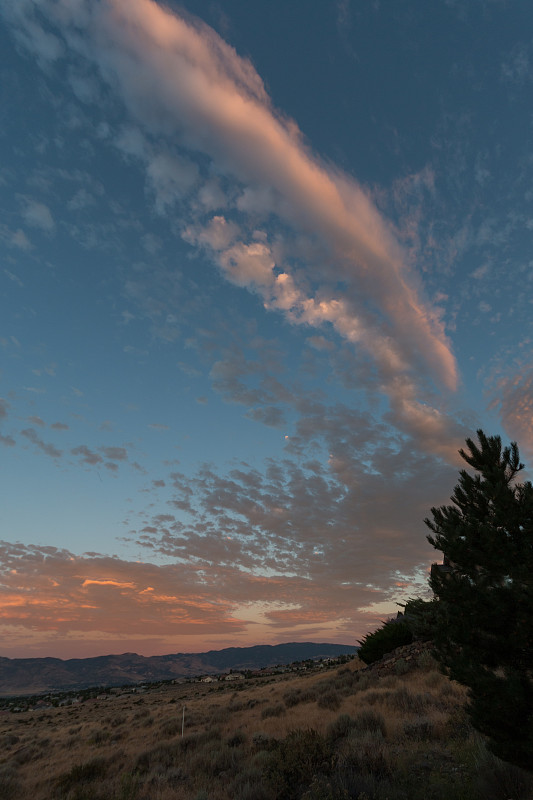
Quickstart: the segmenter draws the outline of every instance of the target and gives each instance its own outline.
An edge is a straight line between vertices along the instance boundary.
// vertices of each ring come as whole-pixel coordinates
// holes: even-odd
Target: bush
[[[285,713],[286,709],[284,705],[280,703],[273,706],[269,706],[263,709],[261,714],[261,718],[264,719],[271,717],[278,717]]]
[[[329,709],[334,711],[339,709],[341,704],[341,698],[338,692],[334,689],[330,689],[319,696],[317,701],[317,705],[321,708]]]
[[[381,690],[377,689],[375,690],[371,690],[366,693],[364,697],[365,703],[369,705],[373,705],[379,702],[386,702],[388,698],[391,694],[391,690],[385,689]]]
[[[355,720],[348,714],[340,714],[328,727],[326,733],[328,740],[334,744],[340,739],[342,739],[349,735],[353,730],[355,726]]]
[[[396,675],[401,676],[405,674],[409,671],[410,667],[409,662],[403,658],[399,658],[396,662],[394,666],[394,670]]]
[[[277,740],[273,737],[268,734],[261,731],[257,731],[252,736],[252,747],[255,752],[264,751],[268,751],[272,749],[276,746]]]
[[[403,725],[403,734],[408,740],[419,741],[428,741],[435,738],[437,734],[435,726],[432,720],[429,717],[422,716],[410,721],[406,721]]]
[[[380,730],[367,730],[363,732],[357,731],[345,740],[342,744],[339,755],[339,766],[344,769],[349,768],[362,775],[371,775],[377,778],[387,777],[391,772],[391,765],[386,743]]]
[[[316,692],[312,689],[308,689],[304,690],[300,689],[291,689],[282,696],[288,709],[302,703],[316,701]]]
[[[378,733],[381,738],[385,736],[386,732],[385,720],[382,714],[376,712],[372,709],[363,709],[358,712],[353,717],[347,714],[342,714],[333,722],[328,726],[327,733],[328,740],[333,744],[349,736],[353,738],[364,736],[367,732]]]
[[[265,770],[265,776],[273,791],[274,797],[278,800],[297,800],[310,785],[315,777],[329,774],[331,770],[332,752],[327,742],[313,729],[306,730],[296,730],[288,734],[286,738],[279,741]]]
[[[188,762],[191,773],[201,774],[202,776],[210,778],[218,778],[222,773],[235,774],[238,769],[240,757],[239,750],[226,744],[216,743],[212,742],[205,745],[202,749],[195,752],[188,758]]]
[[[417,667],[423,671],[428,671],[426,672],[434,671],[436,666],[436,661],[428,650],[425,650],[418,656],[417,661]]]
[[[531,775],[515,765],[504,762],[482,747],[476,765],[478,774],[476,782],[476,788],[483,800],[507,800],[511,798],[515,800],[529,800],[533,795],[533,779]]]
[[[264,786],[259,782],[247,781],[235,789],[232,796],[234,800],[272,800],[272,796]]]
[[[105,759],[101,758],[96,758],[83,764],[75,765],[66,773],[59,777],[56,784],[57,788],[60,792],[67,793],[73,790],[77,790],[80,786],[84,786],[97,780],[101,780],[105,775],[107,771],[107,763]]]
[[[0,795],[3,800],[10,800],[15,797],[19,796],[19,784],[15,770],[10,765],[2,765],[0,768]]]
[[[405,621],[401,620],[392,620],[385,622],[383,626],[372,633],[367,634],[360,642],[360,647],[358,653],[359,658],[366,664],[371,664],[381,659],[384,655],[389,653],[398,647],[409,644],[413,641],[413,634],[408,624]]]
[[[430,705],[434,705],[434,698],[429,694],[412,693],[407,687],[402,686],[391,692],[387,700],[387,704],[391,707],[403,713],[419,714]]]
[[[227,743],[229,747],[238,747],[242,745],[246,742],[246,735],[243,731],[237,730],[227,739]]]
[[[386,734],[386,729],[385,720],[382,714],[371,709],[363,709],[356,713],[353,719],[355,731],[359,733],[364,732],[379,732],[383,738]]]
[[[162,723],[160,730],[161,735],[165,737],[172,737],[181,734],[182,726],[182,719],[177,717],[176,718],[172,718]]]

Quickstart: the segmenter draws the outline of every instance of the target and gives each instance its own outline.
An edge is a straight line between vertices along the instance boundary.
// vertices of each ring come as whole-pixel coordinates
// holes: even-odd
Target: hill
[[[55,658],[41,658],[19,659],[0,658],[0,696],[35,694],[42,692],[76,690],[96,686],[114,686],[175,679],[206,674],[215,674],[231,670],[253,670],[293,662],[355,654],[358,648],[354,646],[324,643],[296,642],[276,645],[263,645],[241,648],[229,648],[201,653],[177,654],[147,657],[131,653],[101,656],[93,658],[64,660]]]
[[[533,800],[532,777],[494,758],[487,751],[482,738],[473,731],[464,710],[466,691],[437,672],[427,657],[409,660],[403,655],[386,674],[364,667],[357,657],[340,667],[317,667],[307,672],[255,677],[236,682],[165,684],[145,688],[142,693],[110,691],[99,698],[59,708],[43,707],[33,711],[0,713],[0,797],[4,800],[238,800],[484,800]]]

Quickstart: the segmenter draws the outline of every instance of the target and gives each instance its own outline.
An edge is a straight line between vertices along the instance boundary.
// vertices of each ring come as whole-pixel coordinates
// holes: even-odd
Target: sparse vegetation
[[[465,709],[466,690],[433,669],[421,668],[416,662],[405,675],[390,674],[382,676],[355,660],[346,666],[296,675],[288,673],[248,681],[241,689],[226,685],[215,690],[203,684],[153,686],[139,698],[131,694],[83,704],[0,716],[0,741],[4,744],[0,760],[0,797],[5,800],[183,800],[385,800],[533,800],[533,780],[527,772],[502,762],[487,751],[484,739],[473,729]],[[181,737],[182,710],[185,705],[185,732]]]

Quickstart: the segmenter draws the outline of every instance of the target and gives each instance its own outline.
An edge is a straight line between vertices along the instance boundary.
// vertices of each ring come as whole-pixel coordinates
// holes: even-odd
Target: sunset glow
[[[450,496],[460,461],[457,451],[477,427],[518,441],[525,461],[533,459],[532,264],[533,213],[530,100],[533,51],[524,21],[525,5],[475,2],[319,3],[299,18],[285,3],[127,0],[0,0],[3,107],[0,245],[3,257],[0,327],[0,452],[2,476],[0,555],[0,656],[86,656],[130,650],[148,655],[300,640],[354,643],[409,596],[427,595],[427,570],[437,556],[425,540],[424,516]]]

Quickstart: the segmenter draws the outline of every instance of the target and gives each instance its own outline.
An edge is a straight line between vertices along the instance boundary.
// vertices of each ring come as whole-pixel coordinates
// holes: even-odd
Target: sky
[[[0,0],[0,477],[0,656],[75,658],[130,651],[148,655],[292,641],[355,642],[412,596],[427,596],[427,568],[442,556],[427,543],[424,518],[450,498],[461,464],[457,449],[478,429],[518,442],[523,460],[533,459],[533,247],[533,5],[525,0],[318,0],[310,2],[226,0]]]

